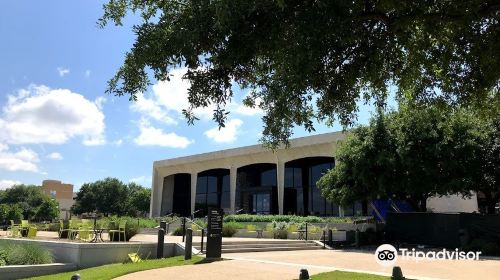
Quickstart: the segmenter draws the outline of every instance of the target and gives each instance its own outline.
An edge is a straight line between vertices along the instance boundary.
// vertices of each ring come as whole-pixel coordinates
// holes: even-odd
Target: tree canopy
[[[50,220],[59,217],[59,204],[48,195],[43,192],[40,186],[30,185],[22,185],[15,185],[3,191],[0,191],[0,220],[18,220],[23,219],[43,221]]]
[[[310,1],[258,0],[254,1],[224,0],[110,0],[104,7],[104,13],[98,23],[102,28],[112,21],[118,26],[130,11],[140,15],[141,22],[132,27],[137,37],[135,42],[115,76],[109,81],[108,92],[121,96],[128,95],[133,100],[151,84],[150,73],[157,80],[168,80],[170,71],[175,67],[188,67],[185,77],[191,84],[189,91],[190,108],[185,108],[184,114],[190,124],[197,119],[193,112],[196,107],[217,106],[212,117],[222,127],[228,115],[225,106],[233,97],[232,85],[236,84],[251,91],[243,103],[249,106],[258,106],[265,110],[263,140],[273,145],[288,141],[294,126],[304,126],[307,131],[314,130],[313,120],[324,121],[329,124],[337,120],[346,127],[356,120],[357,100],[373,98],[378,104],[383,103],[390,85],[396,86],[399,96],[410,97],[423,104],[441,101],[454,105],[471,104],[491,93],[498,95],[500,71],[499,33],[500,5],[497,0],[435,1],[401,1],[397,0],[341,1],[322,0]]]
[[[106,178],[90,183],[86,183],[82,185],[75,198],[75,203],[72,207],[72,212],[76,214],[91,213],[95,211],[106,216],[111,215],[123,215],[138,216],[149,212],[151,190],[132,182],[127,185],[115,178]]]
[[[436,195],[460,194],[470,196],[470,191],[483,192],[487,201],[489,210],[492,214],[494,205],[500,198],[500,148],[498,135],[500,106],[495,109],[490,118],[480,118],[477,112],[462,108],[444,111],[436,106],[422,108],[409,104],[402,104],[398,112],[378,113],[367,126],[362,126],[352,131],[338,149],[336,157],[337,165],[317,182],[324,196],[333,201],[345,205],[350,204],[357,200],[383,198],[407,199],[419,210],[426,211],[426,198]]]

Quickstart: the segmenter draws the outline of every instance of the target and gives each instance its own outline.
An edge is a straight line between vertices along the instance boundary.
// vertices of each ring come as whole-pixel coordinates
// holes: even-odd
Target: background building
[[[70,219],[70,209],[74,202],[73,198],[74,196],[73,189],[73,185],[71,184],[62,183],[61,181],[53,180],[44,180],[42,183],[42,190],[52,198],[59,202],[60,216],[61,219]]]

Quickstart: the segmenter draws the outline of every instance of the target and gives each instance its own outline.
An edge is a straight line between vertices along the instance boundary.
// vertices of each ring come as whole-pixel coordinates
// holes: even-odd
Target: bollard
[[[202,228],[201,231],[201,253],[203,253],[204,249],[204,237],[205,229]]]
[[[303,268],[303,269],[300,270],[299,280],[308,280],[310,279],[309,276],[308,270]]]
[[[360,242],[359,237],[360,233],[359,229],[356,229],[355,234],[355,247],[358,248],[360,247]]]
[[[163,228],[160,228],[158,231],[158,236],[157,253],[157,257],[158,259],[163,258],[164,239],[165,233],[165,232]]]
[[[397,266],[393,267],[393,268],[391,280],[405,280],[405,276],[404,278],[401,268],[398,266]]]
[[[328,231],[328,245],[331,246],[333,245],[333,232],[330,228]]]
[[[73,276],[72,274],[71,280],[80,280],[81,278],[79,274],[74,274]]]
[[[323,249],[327,248],[326,247],[326,233],[324,229],[323,231]]]
[[[164,220],[160,221],[160,228],[161,228],[163,229],[165,234],[167,234],[167,227],[166,222],[167,221]]]
[[[186,230],[186,234],[185,251],[185,260],[188,260],[192,258],[192,230],[193,229],[189,228]]]
[[[186,226],[186,219],[184,216],[182,219],[182,242],[185,242]]]
[[[306,221],[305,226],[305,239],[307,242],[308,238],[308,224]]]

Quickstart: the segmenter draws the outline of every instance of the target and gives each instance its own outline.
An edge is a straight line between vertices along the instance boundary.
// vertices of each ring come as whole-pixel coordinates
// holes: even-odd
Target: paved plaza
[[[285,280],[298,279],[300,268],[307,268],[310,274],[315,274],[328,271],[339,270],[370,273],[385,275],[390,275],[392,269],[380,266],[375,261],[374,254],[369,252],[330,250],[306,250],[302,251],[243,253],[223,254],[224,261],[199,264],[191,266],[170,267],[139,272],[123,276],[116,279],[146,279],[150,280],[161,279],[202,279],[206,280],[233,279],[281,279]],[[490,280],[498,280],[500,276],[500,259],[491,259],[487,258],[477,261],[422,261],[418,262],[398,259],[398,264],[402,269],[405,276],[414,279],[447,279],[468,280],[473,279]],[[143,241],[152,242],[156,241],[156,235],[138,234],[131,240],[137,243]],[[40,232],[36,239],[54,240],[58,235],[54,232]],[[166,236],[166,242],[181,242],[181,236]],[[249,241],[249,238],[224,238],[224,240],[239,241]],[[200,237],[194,237],[192,242],[197,242]],[[6,232],[0,232],[0,236],[5,236]]]

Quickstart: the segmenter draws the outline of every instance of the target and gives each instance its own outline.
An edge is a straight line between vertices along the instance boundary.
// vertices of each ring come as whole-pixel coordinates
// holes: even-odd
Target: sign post
[[[207,238],[206,253],[206,257],[210,259],[216,259],[221,258],[222,237],[223,219],[223,213],[222,209],[210,209],[208,212]]]

